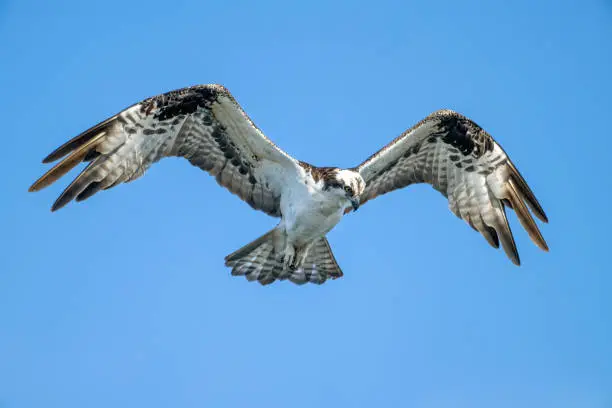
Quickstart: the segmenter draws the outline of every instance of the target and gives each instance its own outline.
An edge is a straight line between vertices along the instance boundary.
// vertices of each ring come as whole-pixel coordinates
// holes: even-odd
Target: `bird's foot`
[[[285,249],[282,260],[284,265],[284,269],[288,271],[292,271],[295,270],[296,265],[295,260],[296,262],[296,253],[295,249],[292,245],[288,245]]]
[[[296,251],[295,260],[296,269],[298,265],[299,266],[301,267],[304,263],[307,255],[308,253],[309,247],[305,247],[300,249]]]

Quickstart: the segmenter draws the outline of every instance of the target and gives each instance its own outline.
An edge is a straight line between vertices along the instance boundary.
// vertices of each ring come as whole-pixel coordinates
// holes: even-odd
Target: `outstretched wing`
[[[548,247],[526,205],[542,222],[548,222],[546,215],[526,182],[502,148],[489,134],[468,118],[449,110],[441,110],[430,115],[362,163],[357,169],[365,180],[367,186],[360,199],[363,203],[385,193],[416,183],[428,183],[447,197],[450,210],[483,235],[492,246],[498,248],[500,240],[504,250],[513,263],[520,265],[519,257],[511,230],[506,217],[505,206],[513,208],[517,214],[520,222],[536,245],[547,251]]]
[[[57,210],[73,200],[80,201],[85,200],[97,192],[140,177],[150,165],[165,157],[174,156],[182,157],[216,177],[217,182],[244,200],[254,208],[273,216],[280,216],[279,202],[283,183],[277,176],[297,171],[297,161],[289,156],[263,135],[245,113],[226,88],[219,85],[200,85],[173,91],[147,99],[128,108],[84,132],[61,146],[44,159],[43,164],[64,158],[31,186],[29,191],[37,191],[53,183],[82,161],[90,163],[66,189],[53,205],[52,210]]]

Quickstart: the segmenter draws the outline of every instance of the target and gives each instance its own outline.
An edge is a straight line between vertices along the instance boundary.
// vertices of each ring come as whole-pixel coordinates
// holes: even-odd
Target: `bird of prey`
[[[415,183],[427,183],[447,197],[450,210],[482,235],[491,246],[498,248],[500,243],[511,262],[520,265],[519,255],[506,216],[506,207],[513,209],[534,243],[543,250],[549,250],[529,210],[541,221],[548,222],[546,215],[530,188],[501,146],[475,122],[452,110],[440,110],[429,115],[356,167],[345,169],[334,167],[317,167],[292,157],[269,140],[247,115],[227,89],[220,85],[199,85],[176,90],[146,99],[129,107],[89,129],[59,147],[42,161],[48,163],[62,159],[31,186],[29,191],[38,191],[53,183],[81,162],[89,163],[54,202],[52,212],[73,200],[82,201],[103,190],[137,179],[154,163],[165,157],[181,157],[215,177],[216,181],[254,208],[281,220],[275,228],[224,258],[232,273],[263,284],[286,279],[298,284],[309,282],[320,284],[343,275],[325,235],[347,214],[375,197]]]

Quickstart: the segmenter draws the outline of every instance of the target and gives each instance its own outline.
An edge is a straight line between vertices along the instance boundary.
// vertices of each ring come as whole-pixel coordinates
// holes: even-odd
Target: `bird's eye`
[[[352,188],[349,186],[345,186],[344,189],[347,193],[352,194]]]

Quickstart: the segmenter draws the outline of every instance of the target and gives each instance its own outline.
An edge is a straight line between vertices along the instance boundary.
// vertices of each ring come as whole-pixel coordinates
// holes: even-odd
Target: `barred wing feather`
[[[486,131],[469,119],[451,110],[441,110],[430,115],[362,163],[357,169],[366,182],[366,188],[361,197],[362,204],[378,196],[415,183],[428,183],[447,197],[450,210],[483,235],[489,244],[498,249],[500,241],[508,257],[516,264],[520,264],[519,254],[506,215],[506,207],[514,209],[520,222],[536,245],[547,252],[548,247],[531,213],[544,222],[549,222],[544,211],[527,183],[499,144]]]
[[[89,162],[87,166],[64,191],[53,205],[52,210],[57,210],[73,200],[82,201],[102,190],[139,178],[152,164],[165,157],[175,156],[182,157],[214,176],[220,184],[255,208],[273,216],[280,216],[279,203],[282,185],[277,178],[270,177],[270,167],[281,169],[288,174],[297,171],[298,163],[264,136],[245,113],[226,88],[219,85],[200,85],[173,91],[147,99],[128,108],[93,127],[62,145],[46,157],[42,162],[47,163],[62,159],[30,187],[30,191],[38,191],[56,181],[81,162]]]

